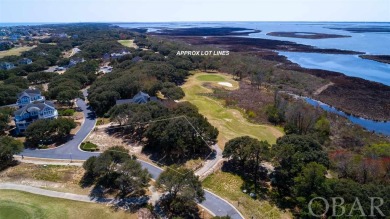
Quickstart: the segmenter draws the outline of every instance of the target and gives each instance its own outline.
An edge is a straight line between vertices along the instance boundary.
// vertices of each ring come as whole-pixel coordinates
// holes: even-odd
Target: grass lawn
[[[14,55],[18,56],[23,52],[31,50],[31,49],[35,47],[24,46],[20,47],[13,48],[9,50],[4,51],[0,51],[0,58],[2,58],[6,56],[9,56]]]
[[[223,102],[200,94],[212,93],[212,90],[204,86],[205,83],[209,83],[213,86],[222,86],[217,83],[220,82],[227,82],[232,84],[232,87],[228,87],[224,86],[227,89],[238,89],[238,82],[232,79],[231,76],[219,73],[212,73],[192,72],[193,74],[182,87],[186,95],[184,99],[185,100],[190,102],[198,107],[200,113],[207,117],[208,121],[219,130],[218,144],[222,149],[227,141],[236,137],[247,135],[262,140],[266,140],[271,143],[275,143],[277,138],[282,136],[283,132],[279,128],[269,125],[261,125],[248,122],[239,110],[229,108],[225,107]]]
[[[73,219],[86,218],[101,219],[111,218],[113,219],[136,218],[138,217],[134,214],[127,213],[123,211],[115,211],[109,207],[102,204],[90,203],[81,202],[32,194],[29,193],[11,190],[0,190],[0,219],[36,219],[34,218],[45,219],[57,218],[66,219]]]
[[[134,42],[134,40],[118,40],[118,42],[124,46],[131,48],[133,48],[137,49],[138,47]]]
[[[248,195],[241,192],[241,185],[243,184],[243,180],[239,176],[225,172],[219,171],[208,176],[202,183],[205,188],[228,200],[232,204],[243,214],[245,218],[292,218],[292,216],[288,213],[283,212],[276,207],[271,205],[268,201],[254,200]]]
[[[225,77],[219,76],[221,75],[214,74],[210,74],[204,75],[206,74],[202,74],[196,77],[196,79],[200,81],[211,81],[222,82],[226,81]]]

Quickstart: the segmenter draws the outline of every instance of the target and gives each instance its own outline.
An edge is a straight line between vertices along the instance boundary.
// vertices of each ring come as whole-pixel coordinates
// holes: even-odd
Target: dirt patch
[[[88,141],[98,146],[100,152],[103,152],[115,146],[122,146],[126,148],[130,151],[130,153],[135,155],[139,158],[148,161],[152,162],[151,161],[148,156],[142,153],[142,145],[139,144],[130,139],[127,138],[120,133],[110,133],[107,125],[103,125],[101,126],[97,126],[94,131],[93,130],[87,138],[86,138],[85,142]]]

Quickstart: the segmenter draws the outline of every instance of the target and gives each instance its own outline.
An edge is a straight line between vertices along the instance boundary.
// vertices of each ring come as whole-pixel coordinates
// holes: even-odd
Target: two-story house
[[[40,90],[36,89],[28,89],[18,94],[17,106],[18,104],[19,108],[21,108],[26,105],[31,103],[38,102],[43,102],[45,101],[45,97],[41,95],[41,94]]]
[[[40,91],[36,89],[28,89],[19,94],[17,104],[19,106],[18,110],[14,112],[14,119],[16,127],[16,133],[20,133],[24,132],[31,123],[39,119],[56,119],[58,116],[58,112],[55,107],[53,102],[44,100],[46,99],[42,96]]]

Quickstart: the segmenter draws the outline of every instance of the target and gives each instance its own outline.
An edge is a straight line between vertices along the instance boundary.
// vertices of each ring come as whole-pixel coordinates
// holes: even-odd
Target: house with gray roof
[[[156,101],[158,100],[157,97],[150,97],[148,94],[141,91],[140,92],[133,97],[134,98],[128,99],[122,99],[116,100],[116,105],[132,103],[143,104],[141,103],[146,103],[150,101]]]
[[[39,119],[56,119],[58,116],[58,112],[55,107],[53,102],[49,101],[46,101],[44,96],[42,96],[40,90],[36,89],[28,89],[21,92],[18,96],[17,104],[20,108],[14,112],[14,119],[16,127],[16,133],[20,133],[24,132],[31,123]]]
[[[27,65],[32,63],[32,60],[28,58],[24,58],[20,60],[19,62],[20,63],[18,64]]]
[[[53,102],[47,101],[43,101],[45,102],[38,102],[30,103],[26,105],[14,112],[14,119],[16,127],[16,131],[17,133],[21,133],[25,131],[30,124],[35,121],[41,119],[56,119],[58,116],[58,112],[55,107]]]
[[[66,67],[70,68],[78,64],[79,63],[85,62],[85,59],[83,58],[78,57],[76,58],[72,58],[69,62],[68,66]]]
[[[43,102],[45,101],[45,97],[41,95],[41,91],[38,89],[28,89],[18,94],[17,106],[18,104],[19,108],[21,108],[28,104],[36,102]]]

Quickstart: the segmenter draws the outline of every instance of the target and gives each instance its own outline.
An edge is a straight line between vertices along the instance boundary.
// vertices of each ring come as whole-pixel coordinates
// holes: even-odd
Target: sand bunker
[[[219,85],[230,87],[234,87],[233,86],[231,83],[227,82],[218,82]]]

